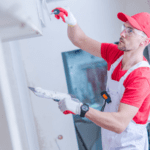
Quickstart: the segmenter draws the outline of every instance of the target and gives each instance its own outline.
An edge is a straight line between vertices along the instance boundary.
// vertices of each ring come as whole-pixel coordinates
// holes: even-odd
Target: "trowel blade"
[[[39,97],[45,98],[47,97],[43,97],[43,94],[37,92],[34,87],[28,87],[35,95]],[[59,102],[61,100],[55,99],[53,99],[54,101]]]
[[[27,87],[32,91],[35,92],[35,88],[31,87]]]

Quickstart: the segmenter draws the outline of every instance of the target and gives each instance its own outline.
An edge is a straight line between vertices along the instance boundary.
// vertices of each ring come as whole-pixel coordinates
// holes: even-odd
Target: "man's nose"
[[[120,33],[120,37],[121,36],[125,37],[126,31],[124,30]]]

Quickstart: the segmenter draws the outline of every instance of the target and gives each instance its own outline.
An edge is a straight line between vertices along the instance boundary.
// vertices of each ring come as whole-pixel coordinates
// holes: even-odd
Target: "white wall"
[[[43,30],[43,35],[44,36],[25,40],[22,40],[19,42],[27,78],[28,82],[28,86],[39,86],[43,88],[55,91],[63,92],[67,93],[67,87],[61,53],[65,51],[69,51],[74,50],[78,48],[72,44],[69,40],[67,36],[67,25],[60,20],[58,20],[53,17],[51,23],[45,13],[46,26]],[[137,12],[141,10],[149,10],[146,5],[142,4],[141,0],[133,0],[132,2],[129,0],[120,0],[122,1],[114,0],[84,0],[80,1],[74,0],[69,0],[71,1],[52,2],[49,3],[49,9],[51,10],[59,6],[69,6],[77,20],[79,25],[84,32],[90,37],[100,42],[114,42],[119,40],[119,35],[122,22],[117,19],[117,13],[121,11],[129,14],[129,15]],[[45,99],[39,98],[34,95],[30,91],[30,97],[32,102],[32,106],[38,134],[39,142],[41,150],[57,150],[58,147],[55,141],[59,134],[64,136],[63,140],[58,140],[58,143],[62,150],[77,150],[77,144],[73,121],[72,115],[63,115],[60,111],[56,102]],[[136,5],[136,10],[135,7],[134,2]]]
[[[141,0],[143,1],[139,0],[135,0],[129,1],[131,0],[126,0],[125,3],[124,7],[125,6],[124,14],[125,12],[127,15],[131,15],[131,16],[137,13],[143,12],[147,12],[150,13],[150,4],[149,0]]]

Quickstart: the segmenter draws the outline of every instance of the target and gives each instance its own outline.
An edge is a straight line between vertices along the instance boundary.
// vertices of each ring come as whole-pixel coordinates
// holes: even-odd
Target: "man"
[[[122,13],[118,13],[118,17],[123,23],[120,40],[118,45],[106,43],[100,43],[90,38],[82,31],[78,25],[76,20],[70,10],[61,8],[55,8],[59,9],[60,13],[54,16],[58,19],[61,17],[68,25],[68,36],[72,43],[78,47],[96,56],[101,57],[108,63],[107,80],[106,92],[110,95],[112,103],[107,103],[103,112],[90,108],[85,104],[80,103],[74,101],[70,98],[67,98],[59,102],[59,107],[62,112],[70,111],[74,114],[78,114],[82,117],[86,117],[96,124],[101,127],[102,137],[102,144],[103,150],[148,150],[148,139],[146,127],[146,124],[148,120],[150,109],[150,68],[149,64],[146,59],[143,55],[143,51],[150,42],[150,14],[145,12],[137,14],[131,17],[127,15]]]

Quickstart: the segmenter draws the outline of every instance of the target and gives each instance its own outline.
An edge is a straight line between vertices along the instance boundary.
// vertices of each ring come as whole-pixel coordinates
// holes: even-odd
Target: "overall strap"
[[[112,72],[114,71],[114,70],[120,62],[122,60],[123,56],[122,54],[111,66],[110,71],[112,69],[111,73]]]

